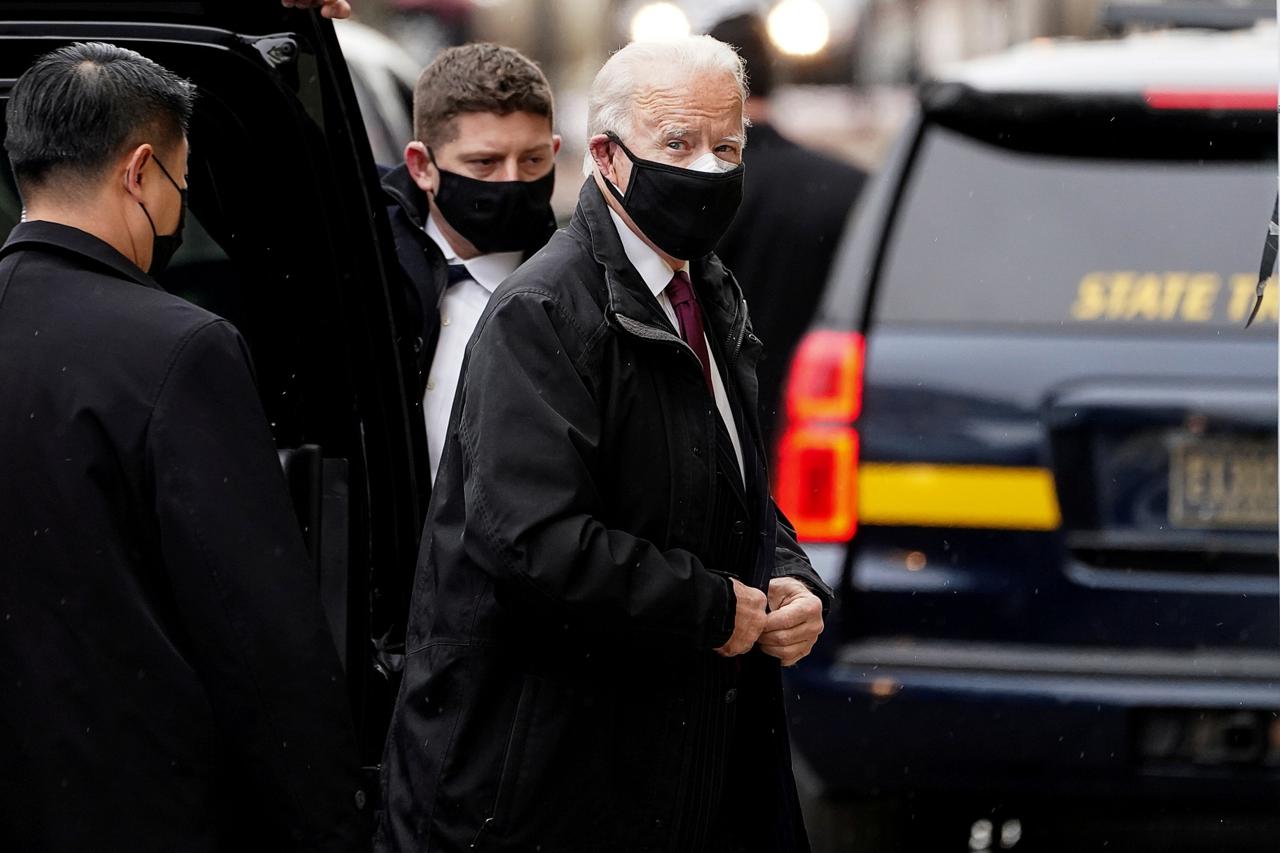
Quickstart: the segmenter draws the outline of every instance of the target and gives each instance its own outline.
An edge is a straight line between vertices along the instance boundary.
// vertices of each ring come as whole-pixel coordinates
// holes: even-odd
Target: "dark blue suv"
[[[964,67],[921,90],[917,112],[855,215],[813,331],[796,351],[777,461],[776,495],[841,598],[819,648],[790,675],[793,735],[819,849],[1069,849],[1280,847],[1280,640],[1276,526],[1277,305],[1274,281],[1253,327],[1245,330],[1276,187],[1276,39],[1274,26],[1226,34],[1171,32],[1098,43],[1038,43]]]

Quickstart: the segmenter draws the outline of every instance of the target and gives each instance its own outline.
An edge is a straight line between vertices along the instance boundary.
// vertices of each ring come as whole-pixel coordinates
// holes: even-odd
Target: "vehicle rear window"
[[[1012,149],[935,124],[926,129],[892,230],[876,296],[876,320],[900,323],[986,324],[1020,326],[1149,328],[1153,331],[1239,329],[1251,310],[1267,224],[1276,196],[1275,159],[1145,159],[1130,152],[1116,158],[1067,156]],[[1257,321],[1275,323],[1278,314],[1274,280]],[[1212,155],[1214,140],[1206,137],[1204,151]]]

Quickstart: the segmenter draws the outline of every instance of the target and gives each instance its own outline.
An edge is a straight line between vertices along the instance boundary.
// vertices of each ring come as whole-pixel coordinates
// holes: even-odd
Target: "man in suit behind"
[[[133,51],[106,44],[75,44],[41,57],[16,84],[8,104],[6,143],[26,212],[0,252],[0,752],[0,849],[55,851],[357,850],[365,844],[358,762],[342,676],[241,337],[226,321],[163,291],[150,275],[164,266],[180,242],[186,206],[187,125],[194,97],[190,84]]]
[[[556,228],[551,203],[555,177],[554,162],[562,140],[553,131],[553,100],[550,85],[536,64],[512,48],[490,43],[473,43],[446,49],[421,73],[414,92],[414,139],[405,148],[405,163],[384,175],[382,184],[411,312],[410,323],[421,324],[413,342],[427,438],[430,475],[435,477],[467,343],[491,294],[521,263],[544,246]]]
[[[769,449],[784,405],[781,396],[792,354],[814,317],[849,213],[867,176],[855,167],[802,146],[788,139],[771,124],[769,99],[774,87],[773,60],[761,18],[751,13],[726,19],[712,28],[710,35],[735,47],[745,62],[751,90],[745,109],[751,122],[749,147],[744,150],[744,161],[751,172],[738,213],[715,252],[736,276],[751,309],[756,332],[764,342],[765,352],[758,369],[761,426]]]

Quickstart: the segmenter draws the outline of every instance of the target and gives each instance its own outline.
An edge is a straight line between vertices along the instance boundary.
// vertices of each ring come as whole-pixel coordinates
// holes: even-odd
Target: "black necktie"
[[[473,276],[469,272],[463,263],[449,263],[447,266],[448,286],[452,286],[462,281],[472,280]]]

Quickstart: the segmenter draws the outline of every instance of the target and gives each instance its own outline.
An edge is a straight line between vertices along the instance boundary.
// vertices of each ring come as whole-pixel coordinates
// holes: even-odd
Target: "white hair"
[[[643,88],[652,83],[655,69],[667,69],[684,78],[701,78],[718,74],[727,74],[735,80],[744,104],[748,93],[744,64],[739,55],[731,46],[708,35],[698,35],[667,41],[633,42],[614,53],[596,75],[589,91],[587,125],[588,138],[610,131],[628,139],[635,132],[633,103]],[[589,147],[584,158],[584,176],[593,175],[594,163]]]

